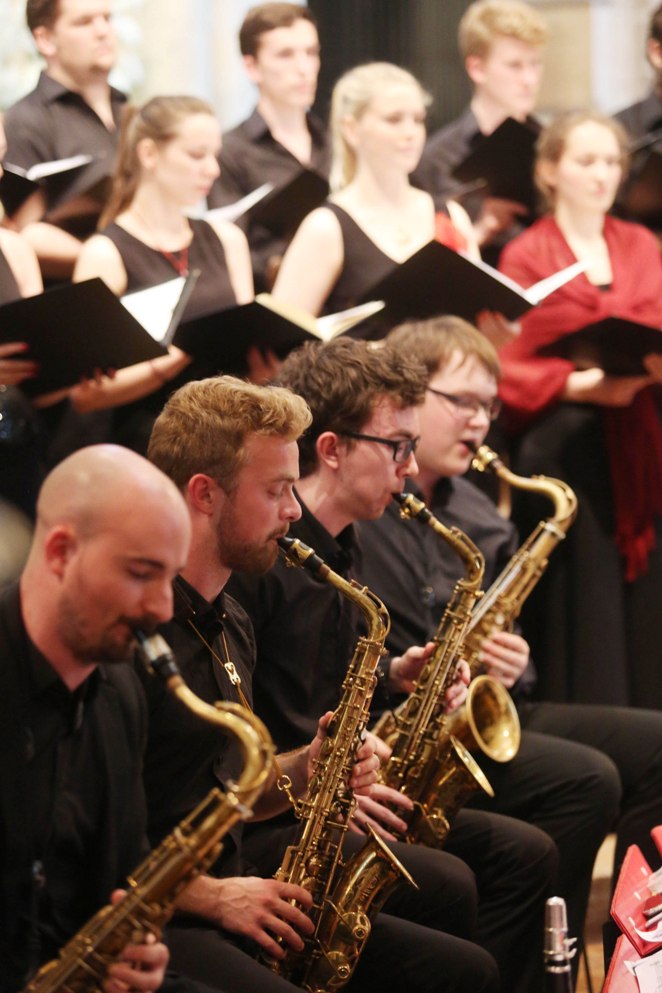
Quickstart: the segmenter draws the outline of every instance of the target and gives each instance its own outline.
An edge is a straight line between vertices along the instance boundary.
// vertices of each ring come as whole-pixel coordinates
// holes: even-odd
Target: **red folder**
[[[621,935],[617,941],[603,988],[601,993],[639,993],[639,987],[636,977],[627,969],[625,962],[641,959],[625,935]]]
[[[662,825],[654,827],[651,831],[651,836],[657,848],[662,856]]]
[[[619,875],[611,905],[611,916],[636,950],[642,957],[662,947],[662,942],[647,942],[636,933],[635,926],[641,929],[646,928],[646,919],[643,914],[643,904],[651,895],[647,882],[651,869],[638,846],[632,844],[627,851]]]

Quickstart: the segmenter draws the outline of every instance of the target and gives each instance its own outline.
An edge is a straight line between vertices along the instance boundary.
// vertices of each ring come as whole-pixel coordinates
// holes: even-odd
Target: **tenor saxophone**
[[[226,792],[216,788],[156,847],[127,880],[126,894],[118,904],[106,906],[91,918],[60,952],[58,957],[42,967],[24,989],[22,993],[101,993],[107,967],[127,944],[139,941],[149,932],[158,938],[173,912],[176,898],[190,882],[213,865],[221,851],[223,837],[237,821],[250,816],[252,807],[263,788],[273,765],[273,746],[266,728],[258,718],[239,704],[226,702],[209,705],[192,693],[183,681],[166,641],[158,634],[148,637],[136,631],[145,664],[163,679],[170,690],[192,711],[238,739],[243,755],[243,768],[238,783],[228,783]]]
[[[510,471],[492,449],[483,444],[477,451],[472,464],[476,470],[493,472],[512,487],[546,496],[553,504],[553,515],[540,521],[472,611],[462,648],[462,654],[475,678],[471,682],[465,706],[450,718],[449,724],[453,734],[471,748],[474,744],[497,761],[509,761],[517,752],[520,740],[519,723],[510,730],[505,718],[506,711],[516,712],[511,699],[499,682],[481,673],[480,651],[483,640],[496,631],[511,631],[525,601],[545,571],[550,555],[566,535],[576,516],[577,500],[575,493],[564,481],[545,476],[523,477]]]
[[[272,970],[312,993],[330,993],[342,987],[351,977],[371,930],[371,921],[401,878],[415,886],[413,879],[381,839],[370,829],[366,844],[347,862],[343,862],[340,847],[356,803],[349,785],[356,752],[364,737],[379,659],[383,653],[390,622],[382,602],[367,589],[338,575],[308,546],[296,539],[282,537],[279,542],[288,564],[307,569],[331,585],[360,608],[367,622],[367,634],[359,639],[343,683],[341,700],[330,722],[305,795],[296,803],[295,814],[302,823],[298,842],[287,849],[275,878],[304,887],[313,897],[312,919],[316,929],[301,953],[288,950],[284,959],[269,961]]]
[[[472,608],[479,597],[484,569],[484,557],[467,535],[457,528],[448,528],[431,513],[422,501],[410,494],[396,494],[403,517],[415,517],[429,526],[449,544],[462,560],[465,567],[465,576],[458,581],[433,638],[435,648],[423,668],[414,689],[400,707],[384,715],[373,730],[391,746],[392,752],[383,774],[383,782],[408,796],[414,803],[414,810],[409,819],[406,840],[441,847],[446,839],[452,818],[473,792],[480,789],[493,796],[492,788],[477,764],[462,744],[448,733],[445,712],[445,694],[456,677],[459,653]]]

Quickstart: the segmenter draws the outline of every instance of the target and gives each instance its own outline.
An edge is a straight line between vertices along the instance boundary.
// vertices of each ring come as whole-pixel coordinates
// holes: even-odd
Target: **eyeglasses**
[[[491,421],[495,420],[498,416],[502,408],[502,402],[497,396],[488,401],[483,401],[475,397],[467,395],[460,395],[450,394],[440,390],[428,386],[427,390],[435,395],[447,400],[453,407],[456,413],[459,415],[467,417],[473,416],[482,410]]]
[[[393,440],[356,432],[341,432],[343,437],[351,438],[357,440],[371,441],[385,445],[391,448],[393,453],[393,460],[397,463],[403,463],[407,461],[416,450],[420,441],[420,437],[407,439]]]

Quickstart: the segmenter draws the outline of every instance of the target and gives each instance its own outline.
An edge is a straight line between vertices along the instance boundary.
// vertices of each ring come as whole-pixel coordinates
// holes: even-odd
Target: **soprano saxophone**
[[[465,747],[448,733],[445,712],[445,694],[456,676],[459,653],[473,606],[479,597],[484,568],[484,557],[467,535],[457,528],[448,528],[431,513],[422,501],[410,494],[396,494],[403,517],[415,517],[429,526],[448,543],[464,562],[466,576],[458,581],[433,638],[435,648],[424,666],[414,689],[398,710],[386,713],[373,730],[391,746],[392,752],[383,774],[383,782],[408,796],[414,803],[414,810],[409,820],[406,841],[441,847],[446,839],[452,818],[473,792],[480,789],[493,796],[491,785]]]
[[[566,535],[576,516],[577,500],[575,493],[564,481],[545,476],[523,477],[510,471],[492,449],[483,444],[477,451],[472,464],[478,471],[491,471],[514,488],[541,494],[550,499],[554,509],[553,515],[540,521],[472,611],[461,651],[474,677],[470,686],[465,706],[450,718],[452,733],[471,748],[473,741],[485,752],[498,761],[508,761],[517,753],[520,739],[519,726],[516,733],[508,733],[507,725],[499,717],[508,705],[503,699],[504,688],[495,680],[481,673],[480,651],[483,639],[496,631],[511,631],[525,601],[545,571],[550,555]],[[510,708],[514,709],[511,696],[507,694]]]
[[[243,754],[244,764],[238,783],[228,783],[226,792],[216,788],[156,847],[127,880],[126,894],[118,904],[102,907],[64,947],[57,958],[42,967],[24,989],[22,993],[101,993],[107,967],[127,944],[139,941],[149,932],[158,938],[172,915],[176,898],[187,885],[216,862],[222,847],[221,840],[237,821],[250,816],[252,806],[263,789],[273,763],[273,746],[266,728],[258,718],[239,704],[219,701],[213,707],[197,697],[184,683],[168,646],[160,635],[146,636],[136,631],[144,663],[164,680],[169,690],[197,715],[237,738]]]
[[[307,569],[331,585],[360,608],[366,620],[368,633],[359,639],[343,684],[343,693],[327,729],[313,775],[303,798],[296,803],[295,814],[303,822],[298,842],[287,849],[276,879],[303,886],[313,897],[312,919],[316,929],[301,953],[288,950],[284,959],[270,962],[271,969],[312,993],[330,993],[342,987],[351,977],[371,930],[371,921],[401,878],[415,886],[413,879],[381,839],[372,830],[364,846],[345,863],[341,858],[341,845],[356,803],[349,785],[356,752],[362,742],[369,717],[369,707],[376,680],[375,670],[383,651],[390,621],[382,602],[367,589],[338,575],[308,546],[296,539],[282,537],[279,542],[288,564]]]

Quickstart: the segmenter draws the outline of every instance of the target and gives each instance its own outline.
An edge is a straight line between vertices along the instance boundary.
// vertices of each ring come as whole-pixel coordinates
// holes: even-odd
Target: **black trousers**
[[[592,747],[607,756],[616,767],[620,782],[621,794],[616,821],[611,825],[617,832],[614,872],[615,880],[628,847],[637,843],[653,870],[660,865],[660,855],[650,836],[650,829],[662,823],[662,715],[659,711],[609,706],[553,703],[542,702],[523,705],[520,714],[523,726],[532,731],[541,732]]]
[[[567,903],[570,935],[581,937],[596,853],[617,816],[621,794],[621,787],[617,769],[609,757],[596,749],[563,738],[526,730],[517,756],[509,763],[497,763],[478,754],[477,759],[494,788],[495,799],[484,796],[474,799],[473,804],[521,819],[544,830],[556,842],[559,858],[557,895],[564,897]]]

